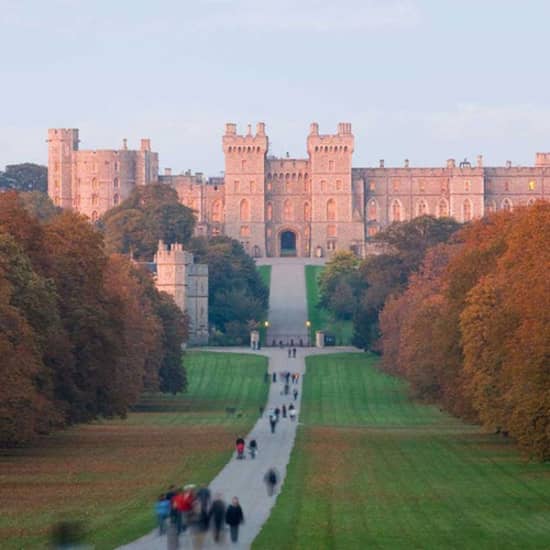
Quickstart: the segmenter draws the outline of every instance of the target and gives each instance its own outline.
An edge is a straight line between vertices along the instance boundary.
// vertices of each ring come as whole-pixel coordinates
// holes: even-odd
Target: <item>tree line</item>
[[[260,278],[253,260],[238,241],[225,236],[209,238],[193,236],[196,222],[194,211],[179,202],[176,190],[166,184],[153,184],[135,188],[124,202],[105,213],[98,224],[104,233],[107,251],[130,254],[138,261],[152,261],[160,238],[166,243],[178,242],[184,244],[185,249],[193,253],[196,263],[206,263],[209,267],[209,324],[211,328],[210,343],[224,345],[242,345],[248,341],[251,326],[265,318],[267,312],[269,291]]]
[[[69,211],[60,212],[40,197],[7,192],[0,195],[0,374],[0,445],[7,446],[23,443],[35,436],[77,422],[84,422],[102,416],[125,415],[129,407],[136,402],[143,389],[176,392],[186,387],[185,373],[181,361],[181,345],[187,338],[187,320],[169,296],[157,291],[150,276],[121,254],[106,254],[103,236],[85,217]]]
[[[437,403],[455,415],[482,425],[488,430],[513,437],[526,453],[541,460],[550,459],[550,292],[548,271],[550,264],[550,203],[539,202],[532,206],[494,214],[469,224],[443,238],[444,230],[436,239],[428,238],[429,246],[411,246],[409,228],[429,222],[420,219],[390,227],[380,239],[396,257],[392,260],[385,254],[367,259],[346,276],[357,300],[354,316],[356,336],[362,344],[382,352],[382,369],[408,379],[414,397]],[[403,236],[395,242],[391,234]],[[433,219],[429,224],[433,227],[439,222]],[[402,269],[410,259],[409,269]]]

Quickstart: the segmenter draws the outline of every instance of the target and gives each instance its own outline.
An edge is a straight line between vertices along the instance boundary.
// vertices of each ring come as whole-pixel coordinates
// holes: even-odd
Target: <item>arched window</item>
[[[92,206],[97,206],[98,202],[98,195],[96,194],[92,194]]]
[[[114,188],[117,189],[119,188],[119,180],[118,178],[114,178],[113,185]]]
[[[309,202],[305,202],[304,205],[304,220],[306,221],[310,221],[311,217],[311,208]]]
[[[368,202],[368,206],[367,215],[369,221],[376,221],[378,216],[377,214],[378,212],[378,208],[376,200],[372,199]]]
[[[336,203],[334,199],[330,199],[327,201],[326,212],[326,216],[328,221],[332,221],[336,220]]]
[[[91,215],[91,220],[92,222],[96,222],[98,219],[98,213],[97,211],[93,211]]]
[[[391,221],[393,222],[397,222],[401,221],[401,206],[399,201],[395,200],[392,202],[391,209]]]
[[[119,204],[120,200],[120,198],[118,194],[114,194],[113,199],[113,205],[116,206]]]
[[[310,191],[310,183],[308,179],[305,179],[304,182],[304,191],[307,193],[311,192]]]
[[[240,220],[243,221],[249,221],[250,219],[250,211],[249,204],[248,200],[244,199],[240,201]]]
[[[92,180],[91,185],[93,190],[96,190],[97,188],[97,180],[96,178],[92,178]]]
[[[420,200],[417,204],[417,216],[422,216],[427,214],[428,212],[427,204],[424,200]]]
[[[213,202],[212,207],[212,212],[211,217],[213,222],[221,223],[222,221],[222,204],[220,200],[217,200]]]
[[[293,206],[291,200],[287,199],[284,203],[283,208],[283,220],[286,221],[292,221],[294,217],[293,212]]]
[[[272,203],[268,202],[266,208],[266,217],[268,221],[271,221],[273,217],[273,208]]]
[[[502,210],[511,212],[513,210],[513,206],[511,200],[507,198],[505,198],[502,202]]]
[[[463,205],[463,222],[467,222],[471,221],[472,217],[472,205],[469,199],[465,199]]]
[[[438,209],[438,213],[439,217],[448,217],[449,215],[449,210],[447,201],[445,199],[441,199],[439,202]]]

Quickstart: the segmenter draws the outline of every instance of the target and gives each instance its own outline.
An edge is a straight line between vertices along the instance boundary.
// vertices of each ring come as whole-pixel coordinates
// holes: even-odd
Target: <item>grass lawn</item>
[[[270,289],[270,285],[271,275],[272,266],[268,265],[261,266],[257,266],[258,271],[261,279],[268,289]],[[259,329],[260,337],[260,343],[265,346],[266,342],[266,328],[264,323],[268,318],[261,320],[261,324]]]
[[[353,334],[353,325],[352,321],[344,321],[335,319],[330,312],[323,308],[319,308],[318,305],[320,298],[319,293],[318,278],[324,269],[324,266],[319,266],[307,265],[305,269],[306,286],[308,307],[308,316],[311,323],[311,341],[315,342],[315,331],[320,330],[324,330],[332,334],[336,337],[336,345],[351,345],[351,341]]]
[[[269,520],[255,542],[254,548],[323,549],[387,548],[392,549],[494,548],[545,549],[550,548],[550,464],[528,463],[518,454],[513,445],[497,436],[485,434],[441,412],[438,408],[414,404],[407,397],[404,383],[374,369],[375,359],[364,354],[341,354],[308,358],[300,426],[283,491]]]
[[[264,357],[240,354],[189,352],[185,360],[190,388],[186,394],[174,396],[154,395],[145,396],[137,412],[130,413],[127,419],[103,421],[75,427],[38,440],[29,448],[0,452],[0,549],[46,547],[50,527],[61,519],[73,518],[83,520],[89,531],[89,539],[97,549],[112,548],[136,538],[154,528],[152,508],[156,496],[170,484],[208,483],[230,458],[236,433],[247,433],[257,419],[258,407],[266,402],[268,388],[262,380],[268,362]],[[236,408],[235,414],[229,414],[225,408]]]

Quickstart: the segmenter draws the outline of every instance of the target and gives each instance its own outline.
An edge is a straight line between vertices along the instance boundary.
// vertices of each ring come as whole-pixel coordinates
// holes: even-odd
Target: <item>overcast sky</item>
[[[333,132],[339,121],[351,121],[356,140],[354,166],[372,166],[384,157],[387,166],[401,166],[405,157],[414,165],[444,166],[446,158],[471,158],[482,152],[488,165],[502,165],[508,159],[519,164],[533,164],[535,151],[550,151],[550,0],[189,0],[0,0],[0,165],[27,161],[47,163],[46,132],[49,127],[79,127],[82,148],[118,148],[124,136],[132,147],[138,147],[140,137],[151,137],[153,149],[159,152],[161,167],[171,167],[177,172],[188,168],[217,176],[223,168],[221,138],[225,122],[237,122],[240,131],[260,120],[266,122],[272,154],[305,157],[305,141],[310,122],[319,121],[321,134]]]

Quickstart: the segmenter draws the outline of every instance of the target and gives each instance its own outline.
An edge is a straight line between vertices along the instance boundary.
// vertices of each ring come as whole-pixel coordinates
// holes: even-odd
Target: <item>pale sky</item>
[[[550,0],[155,0],[0,0],[0,166],[24,161],[47,163],[46,132],[49,127],[79,127],[82,148],[118,148],[125,136],[131,148],[137,148],[141,137],[149,137],[160,158],[160,168],[171,167],[175,173],[187,169],[217,176],[223,168],[221,140],[225,122],[236,122],[243,133],[247,123],[266,122],[272,154],[305,157],[305,138],[311,121],[319,121],[321,134],[334,132],[339,121],[351,122],[356,141],[354,166],[375,166],[382,157],[388,166],[400,166],[407,157],[413,166],[443,166],[448,157],[473,159],[482,152],[486,165],[503,165],[507,159],[522,165],[533,165],[535,151],[550,151]]]

